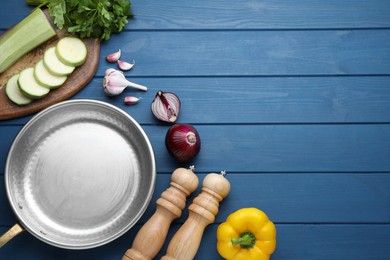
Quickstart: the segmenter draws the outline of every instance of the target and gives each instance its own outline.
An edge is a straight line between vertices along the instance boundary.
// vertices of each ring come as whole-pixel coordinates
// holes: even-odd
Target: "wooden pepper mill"
[[[221,174],[211,173],[206,176],[203,182],[202,192],[194,199],[192,204],[189,207],[189,214],[188,218],[169,243],[166,255],[161,258],[163,260],[192,260],[197,252],[206,226],[214,222],[215,217],[218,212],[219,203],[227,196],[230,191],[230,182],[224,177],[226,173],[222,172]]]
[[[177,169],[172,173],[170,187],[162,193],[160,198],[156,202],[157,205],[156,210],[152,217],[144,224],[137,234],[133,242],[132,248],[128,249],[122,259],[123,260],[150,260],[159,252],[164,242],[171,224],[174,219],[179,218],[186,203],[186,197],[188,196],[197,189],[199,182],[198,178],[193,171],[194,167],[192,165],[190,169],[180,168]]]

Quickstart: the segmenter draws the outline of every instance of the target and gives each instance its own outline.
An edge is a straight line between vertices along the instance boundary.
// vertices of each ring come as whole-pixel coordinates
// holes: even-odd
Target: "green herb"
[[[26,0],[26,3],[30,5],[38,5],[38,7],[47,6],[50,15],[59,29],[66,27],[69,33],[78,33],[81,38],[90,37],[98,38],[108,40],[111,34],[121,32],[128,21],[127,19],[133,17],[131,10],[131,4],[129,0]]]

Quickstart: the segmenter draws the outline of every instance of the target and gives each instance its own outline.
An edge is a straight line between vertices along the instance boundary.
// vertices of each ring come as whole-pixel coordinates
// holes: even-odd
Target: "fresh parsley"
[[[49,13],[57,27],[61,29],[65,26],[70,33],[77,33],[81,38],[90,37],[98,38],[108,40],[111,34],[121,32],[129,21],[126,19],[134,17],[131,11],[131,2],[128,0],[26,0],[26,3],[32,5],[37,5],[40,7],[47,5]]]

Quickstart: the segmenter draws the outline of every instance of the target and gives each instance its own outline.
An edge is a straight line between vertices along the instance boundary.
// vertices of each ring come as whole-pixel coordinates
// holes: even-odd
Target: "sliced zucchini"
[[[53,27],[40,8],[36,8],[29,15],[8,31],[0,40],[0,74],[6,70],[24,55],[57,34]],[[2,20],[5,19],[3,16]]]
[[[78,66],[84,63],[85,60],[87,56],[87,49],[85,44],[81,39],[73,37],[65,37],[60,40],[59,41],[56,46],[56,54],[60,61],[69,66]]]
[[[23,70],[20,74],[18,79],[18,83],[19,87],[23,94],[24,94],[33,99],[39,99],[45,96],[49,93],[50,89],[45,87],[41,85],[35,80],[34,73],[34,69],[32,66],[31,68],[27,68]]]
[[[17,75],[12,76],[7,82],[5,91],[8,98],[13,102],[18,105],[26,105],[32,102],[34,100],[30,98],[25,96],[21,91],[19,88],[18,83],[19,74],[15,74]]]
[[[52,74],[56,76],[66,76],[72,73],[75,68],[74,66],[69,66],[60,61],[57,56],[55,51],[56,47],[52,46],[54,47],[52,47],[45,51],[43,60],[45,68]]]
[[[45,67],[43,63],[43,60],[40,60],[36,65],[34,69],[34,76],[37,82],[41,85],[48,88],[52,89],[60,87],[66,80],[68,76],[56,76],[50,73]]]

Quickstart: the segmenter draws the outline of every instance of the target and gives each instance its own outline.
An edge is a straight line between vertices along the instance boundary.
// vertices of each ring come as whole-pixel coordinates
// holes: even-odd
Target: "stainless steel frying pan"
[[[95,247],[105,244],[119,237],[131,228],[143,214],[147,207],[154,191],[156,171],[153,149],[145,133],[138,123],[125,112],[107,103],[90,100],[73,100],[59,103],[44,110],[31,119],[18,134],[10,149],[5,168],[5,182],[8,199],[20,223],[15,226],[0,238],[0,247],[20,231],[26,230],[39,239],[54,246],[71,249],[83,249]]]

